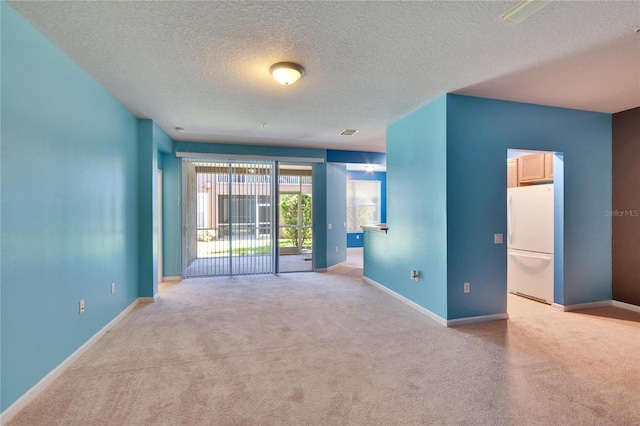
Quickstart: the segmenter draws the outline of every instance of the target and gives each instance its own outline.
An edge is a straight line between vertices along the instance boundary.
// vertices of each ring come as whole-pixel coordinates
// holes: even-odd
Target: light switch
[[[328,225],[328,229],[331,230],[332,228],[332,224],[329,223]]]
[[[498,234],[494,234],[494,244],[503,244],[503,234],[501,233],[496,233]]]

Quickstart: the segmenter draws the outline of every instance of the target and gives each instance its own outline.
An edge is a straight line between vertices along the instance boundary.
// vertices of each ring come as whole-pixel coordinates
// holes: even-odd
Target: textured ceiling
[[[640,1],[553,1],[538,13],[517,26],[498,21],[497,17],[516,2],[477,1],[413,2],[146,2],[89,1],[8,2],[102,85],[137,117],[153,119],[175,139],[384,151],[386,126],[446,92],[450,92],[614,113],[640,105],[640,34],[633,32],[640,27]],[[278,61],[296,61],[305,67],[306,75],[293,86],[280,86],[269,76],[269,66]],[[352,137],[338,135],[346,127],[360,130]],[[182,134],[173,129],[178,126],[186,129]]]

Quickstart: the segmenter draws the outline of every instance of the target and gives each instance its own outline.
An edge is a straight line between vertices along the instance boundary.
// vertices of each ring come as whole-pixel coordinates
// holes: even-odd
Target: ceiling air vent
[[[522,0],[501,15],[499,19],[512,24],[518,24],[539,11],[552,0]]]
[[[358,132],[358,130],[352,129],[344,129],[340,134],[340,135],[347,136],[351,136]]]

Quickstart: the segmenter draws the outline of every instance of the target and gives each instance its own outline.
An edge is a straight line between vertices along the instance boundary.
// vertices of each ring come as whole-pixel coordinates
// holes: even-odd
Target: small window
[[[377,180],[347,180],[347,232],[362,232],[361,226],[376,224],[380,223],[380,198],[381,182]]]

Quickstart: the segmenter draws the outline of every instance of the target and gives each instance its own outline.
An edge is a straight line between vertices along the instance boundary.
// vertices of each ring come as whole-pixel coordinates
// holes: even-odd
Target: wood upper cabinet
[[[518,162],[518,175],[519,185],[531,183],[546,182],[553,181],[553,153],[538,153],[522,156],[517,158]]]
[[[517,158],[508,158],[507,161],[507,188],[515,187],[519,186],[518,177],[518,163]]]
[[[545,153],[545,174],[547,179],[553,180],[554,176],[553,168],[554,160],[553,162],[554,154],[552,153]]]
[[[520,157],[518,157],[520,165],[519,170],[519,182],[536,182],[545,179],[545,162],[544,153],[539,154],[532,154]]]

